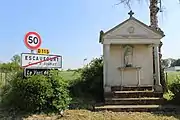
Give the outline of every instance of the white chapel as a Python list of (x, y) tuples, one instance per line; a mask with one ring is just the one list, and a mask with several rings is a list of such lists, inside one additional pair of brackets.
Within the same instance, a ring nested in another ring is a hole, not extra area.
[[(100, 34), (100, 42), (103, 46), (104, 67), (103, 71), (104, 75), (103, 78), (104, 88), (104, 92), (110, 92), (112, 86), (121, 86), (119, 87), (135, 86), (139, 87), (150, 86), (156, 91), (162, 91), (162, 87), (160, 83), (159, 53), (158, 52), (160, 41), (164, 36), (164, 33), (160, 31), (152, 29), (152, 28), (142, 22), (138, 20), (131, 15), (133, 15), (132, 11), (128, 14), (130, 15), (129, 19), (128, 19), (111, 29), (106, 32), (101, 31)], [(153, 46), (154, 48), (154, 55), (155, 73), (153, 73)]]

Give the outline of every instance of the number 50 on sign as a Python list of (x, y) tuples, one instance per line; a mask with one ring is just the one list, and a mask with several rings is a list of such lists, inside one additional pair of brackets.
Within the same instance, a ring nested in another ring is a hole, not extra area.
[(36, 32), (29, 32), (25, 35), (24, 42), (25, 44), (28, 49), (33, 50), (37, 50), (40, 46), (42, 42), (40, 35)]

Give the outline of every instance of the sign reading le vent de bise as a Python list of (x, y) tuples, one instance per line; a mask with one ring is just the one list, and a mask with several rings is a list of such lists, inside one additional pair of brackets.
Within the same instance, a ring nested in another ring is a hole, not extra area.
[(24, 76), (30, 76), (39, 74), (48, 75), (49, 75), (49, 73), (50, 69), (37, 69), (29, 68), (25, 68)]

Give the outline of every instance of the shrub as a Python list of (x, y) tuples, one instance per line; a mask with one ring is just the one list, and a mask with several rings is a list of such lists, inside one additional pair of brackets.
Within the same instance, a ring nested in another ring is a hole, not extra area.
[(52, 72), (51, 72), (49, 77), (48, 77), (52, 86), (51, 89), (53, 90), (53, 94), (49, 100), (49, 104), (52, 106), (48, 106), (53, 110), (57, 111), (58, 110), (62, 110), (67, 109), (68, 106), (71, 100), (70, 95), (69, 97), (68, 85), (66, 81), (67, 80), (65, 80), (59, 75), (59, 71), (54, 71)]
[(180, 102), (180, 78), (178, 75), (175, 80), (170, 84), (168, 86), (169, 90), (174, 94), (173, 97), (173, 101), (172, 102), (176, 104), (180, 104), (179, 100)]
[(76, 80), (75, 80), (70, 89), (71, 89), (71, 93), (76, 97), (85, 96), (93, 97), (95, 100), (102, 101), (104, 97), (103, 96), (103, 61), (102, 56), (101, 58), (97, 58), (93, 60), (86, 66), (82, 69), (80, 70), (81, 74), (80, 78)]
[(38, 75), (32, 76), (28, 78), (23, 78), (22, 73), (23, 72), (21, 72), (17, 74), (13, 77), (14, 79), (10, 82), (9, 87), (6, 86), (3, 91), (2, 97), (2, 101), (4, 105), (8, 106), (25, 111), (30, 112), (58, 112), (67, 108), (69, 103), (70, 103), (70, 99), (69, 94), (67, 88), (67, 84), (65, 84), (64, 80), (59, 76), (58, 71), (52, 71), (49, 76)]

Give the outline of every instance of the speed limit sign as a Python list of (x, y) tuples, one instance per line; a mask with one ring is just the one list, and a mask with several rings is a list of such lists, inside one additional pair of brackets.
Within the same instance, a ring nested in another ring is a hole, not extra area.
[(25, 35), (24, 42), (27, 48), (31, 50), (35, 50), (39, 48), (42, 42), (40, 35), (36, 32), (29, 32)]

